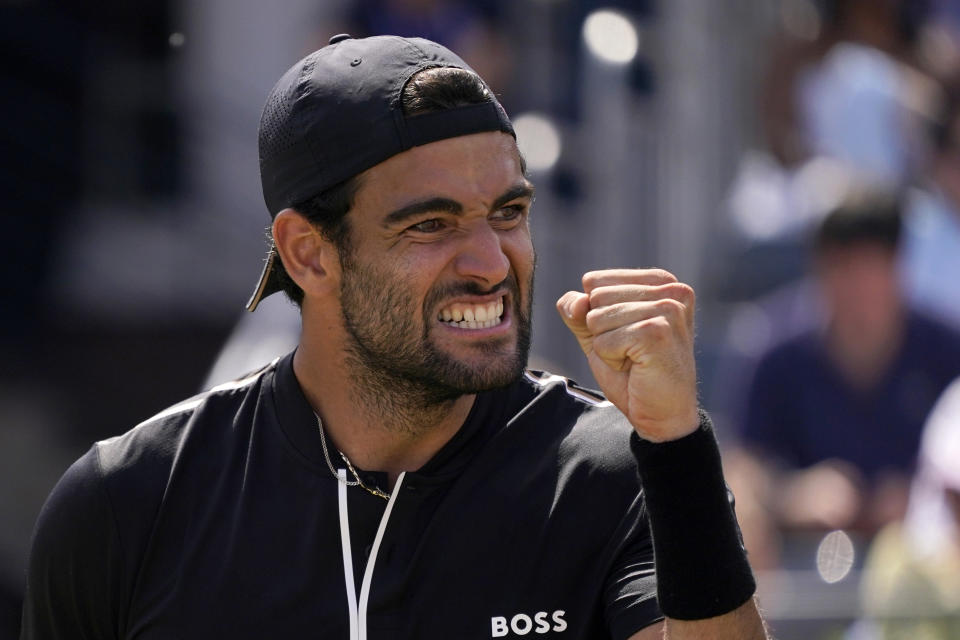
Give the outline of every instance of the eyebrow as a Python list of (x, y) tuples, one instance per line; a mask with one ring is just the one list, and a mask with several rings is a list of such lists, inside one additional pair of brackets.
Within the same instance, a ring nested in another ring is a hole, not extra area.
[[(463, 206), (458, 202), (452, 199), (443, 197), (435, 197), (411, 203), (388, 213), (383, 220), (385, 227), (401, 223), (408, 219), (430, 212), (442, 212), (460, 216), (463, 212)], [(533, 187), (527, 180), (512, 187), (494, 200), (490, 210), (495, 210), (512, 200), (522, 197), (532, 197), (534, 192)]]
[(462, 214), (463, 208), (459, 202), (448, 198), (440, 197), (435, 197), (424, 200), (414, 202), (397, 209), (386, 215), (383, 222), (385, 226), (389, 226), (400, 223), (406, 220), (428, 212), (443, 212), (458, 215)]
[(534, 186), (528, 181), (524, 180), (524, 182), (515, 185), (508, 190), (494, 201), (491, 209), (494, 210), (498, 209), (507, 203), (515, 199), (524, 197), (528, 198), (532, 198), (534, 194)]

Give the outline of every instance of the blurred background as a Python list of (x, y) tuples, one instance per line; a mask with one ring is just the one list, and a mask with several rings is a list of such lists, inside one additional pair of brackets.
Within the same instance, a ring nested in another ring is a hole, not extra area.
[(268, 90), (290, 65), (337, 33), (421, 35), (451, 46), (486, 79), (511, 115), (538, 192), (532, 223), (539, 256), (532, 365), (593, 384), (578, 348), (552, 306), (589, 269), (613, 266), (664, 266), (698, 290), (698, 357), (702, 403), (714, 415), (767, 618), (777, 638), (960, 638), (960, 477), (960, 386), (948, 386), (960, 369), (960, 0), (311, 0), (101, 1), (0, 0), (0, 203), (5, 231), (0, 350), (0, 638), (16, 638), (30, 533), (44, 499), (63, 471), (96, 440), (123, 432), (166, 406), (272, 359), (295, 344), (298, 319), (295, 309), (276, 295), (251, 316), (242, 311), (262, 266), (269, 219), (260, 192), (256, 144), (258, 118)]

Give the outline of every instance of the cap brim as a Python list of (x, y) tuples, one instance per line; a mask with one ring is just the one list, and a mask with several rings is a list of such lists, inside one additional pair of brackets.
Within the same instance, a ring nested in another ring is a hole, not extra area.
[(260, 302), (265, 298), (281, 290), (281, 287), (275, 271), (273, 267), (275, 262), (278, 258), (275, 247), (271, 246), (266, 258), (263, 270), (261, 274), (256, 288), (252, 295), (246, 304), (246, 309), (251, 312), (255, 311)]

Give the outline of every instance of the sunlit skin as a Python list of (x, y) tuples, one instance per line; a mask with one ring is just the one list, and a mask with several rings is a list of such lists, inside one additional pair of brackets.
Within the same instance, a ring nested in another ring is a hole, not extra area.
[[(401, 153), (365, 172), (348, 218), (351, 225), (352, 254), (342, 261), (335, 247), (294, 210), (280, 212), (273, 225), (274, 239), (288, 273), (304, 291), (303, 331), (293, 368), (308, 400), (322, 418), (332, 442), (362, 469), (386, 471), (392, 485), (400, 471), (419, 469), (458, 431), (474, 402), (475, 393), (430, 395), (432, 386), (471, 384), (480, 388), (505, 384), (519, 373), (517, 354), (521, 343), (520, 314), (530, 306), (534, 253), (528, 221), (533, 189), (524, 176), (515, 141), (506, 134), (490, 132), (443, 140)], [(582, 291), (566, 293), (558, 302), (558, 311), (578, 341), (602, 389), (645, 439), (660, 441), (680, 438), (697, 428), (696, 378), (693, 355), (693, 291), (670, 274), (658, 269), (618, 269), (585, 274)], [(631, 639), (674, 638), (763, 638), (762, 624), (752, 599), (730, 613), (697, 622), (668, 620), (637, 632)], [(452, 326), (443, 313), (490, 304), (499, 314), (498, 300), (504, 308), (493, 324), (480, 328)], [(431, 382), (417, 380), (432, 364), (441, 365)], [(424, 359), (424, 351), (433, 352), (434, 359)]]
[[(372, 168), (364, 177), (365, 184), (376, 187), (359, 191), (351, 221), (357, 261), (370, 271), (391, 275), (403, 284), (414, 307), (412, 332), (426, 337), (426, 342), (449, 359), (448, 366), (464, 366), (463, 376), (484, 377), (501, 370), (499, 387), (517, 376), (525, 363), (513, 360), (518, 348), (518, 309), (528, 315), (534, 256), (528, 221), (533, 190), (523, 175), (513, 137), (501, 133), (488, 133), (451, 139), (413, 149)], [(440, 320), (443, 310), (477, 312), (502, 304), (503, 310), (496, 326), (463, 328)]]
[[(365, 172), (348, 216), (352, 253), (347, 266), (371, 272), (371, 297), (394, 286), (385, 295), (402, 308), (380, 308), (371, 303), (366, 311), (370, 321), (390, 328), (400, 320), (407, 324), (397, 342), (408, 345), (425, 339), (433, 349), (481, 378), (493, 375), (501, 386), (521, 372), (523, 363), (517, 363), (519, 332), (518, 310), (529, 309), (535, 256), (528, 221), (534, 191), (524, 175), (515, 141), (509, 134), (489, 132), (443, 140), (402, 152)], [(292, 278), (304, 289), (303, 331), (293, 368), (308, 399), (323, 419), (336, 446), (361, 468), (387, 471), (392, 480), (401, 471), (419, 468), (453, 435), (466, 418), (475, 396), (471, 392), (433, 405), (407, 388), (390, 395), (390, 377), (376, 370), (364, 372), (356, 352), (356, 339), (346, 325), (342, 293), (355, 275), (346, 273), (336, 248), (294, 210), (278, 213), (273, 229), (277, 247)], [(499, 323), (492, 327), (469, 329), (449, 326), (439, 317), (444, 309), (499, 302), (504, 304)], [(356, 382), (365, 378), (388, 382), (387, 387), (371, 389)], [(398, 299), (395, 290), (403, 290), (406, 296)]]
[(557, 303), (558, 310), (567, 326), (578, 340), (593, 373), (605, 395), (628, 419), (641, 436), (648, 440), (659, 442), (680, 438), (694, 431), (698, 425), (696, 372), (693, 351), (694, 329), (694, 292), (690, 286), (679, 282), (673, 274), (659, 269), (612, 269), (584, 274), (582, 292), (567, 292)]

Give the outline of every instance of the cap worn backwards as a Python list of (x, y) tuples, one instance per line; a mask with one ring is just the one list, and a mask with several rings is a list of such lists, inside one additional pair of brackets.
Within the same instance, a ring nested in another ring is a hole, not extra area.
[[(356, 40), (343, 33), (330, 39), (330, 44), (304, 57), (284, 74), (269, 95), (261, 117), (259, 132), (259, 164), (264, 198), (271, 217), (338, 184), (410, 148), (443, 139), (487, 131), (501, 131), (516, 136), (505, 110), (491, 95), (491, 101), (411, 116), (404, 115), (400, 96), (408, 80), (418, 72), (431, 67), (455, 67), (473, 71), (461, 58), (441, 45), (425, 39), (382, 35)], [(272, 246), (256, 289), (246, 306), (252, 312), (263, 298), (281, 290), (272, 265), (279, 258)]]

